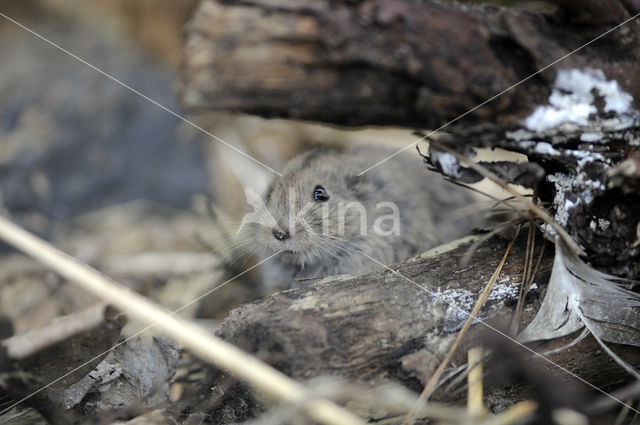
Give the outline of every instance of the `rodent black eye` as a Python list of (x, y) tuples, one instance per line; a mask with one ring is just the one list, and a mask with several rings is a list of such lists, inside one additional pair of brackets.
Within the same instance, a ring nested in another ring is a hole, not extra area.
[(329, 199), (329, 195), (328, 193), (322, 186), (318, 185), (319, 186), (316, 186), (314, 190), (313, 195), (314, 200), (320, 202), (324, 202), (328, 200)]

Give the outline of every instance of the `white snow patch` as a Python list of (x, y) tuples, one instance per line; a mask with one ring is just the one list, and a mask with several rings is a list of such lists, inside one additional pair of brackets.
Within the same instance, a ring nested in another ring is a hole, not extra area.
[(604, 135), (601, 133), (582, 133), (580, 136), (580, 141), (590, 143), (601, 141)]
[(602, 162), (606, 161), (604, 157), (601, 153), (588, 151), (584, 150), (568, 150), (567, 153), (578, 158), (588, 160), (585, 162), (591, 162), (595, 160), (598, 160)]
[[(569, 211), (576, 206), (582, 204), (587, 205), (593, 202), (595, 196), (594, 191), (606, 190), (604, 184), (599, 181), (587, 179), (585, 173), (579, 172), (577, 176), (572, 176), (562, 173), (557, 173), (547, 176), (547, 181), (555, 184), (555, 194), (553, 204), (556, 211), (554, 219), (563, 226), (566, 226), (569, 216)], [(574, 200), (567, 199), (567, 194), (572, 192), (573, 187), (582, 188), (580, 194), (573, 195), (578, 197)], [(578, 170), (587, 162), (590, 162), (595, 159), (589, 157), (579, 159)], [(544, 229), (547, 230), (554, 236), (556, 231), (552, 231), (551, 225)]]
[(433, 160), (439, 164), (444, 174), (451, 177), (459, 177), (459, 162), (457, 158), (453, 155), (449, 153), (443, 152), (434, 151), (432, 154)]
[[(586, 68), (559, 70), (547, 104), (538, 106), (530, 116), (525, 119), (523, 126), (515, 131), (507, 132), (506, 136), (518, 143), (520, 147), (530, 153), (548, 157), (559, 156), (573, 156), (576, 160), (575, 174), (570, 175), (559, 173), (547, 176), (547, 180), (555, 185), (555, 193), (553, 204), (555, 219), (560, 225), (566, 227), (569, 219), (569, 212), (577, 206), (589, 205), (606, 188), (604, 184), (589, 177), (596, 170), (606, 170), (612, 165), (596, 144), (610, 143), (612, 137), (625, 139), (632, 145), (640, 145), (630, 134), (620, 134), (620, 132), (640, 125), (640, 112), (633, 107), (633, 97), (629, 94), (614, 80), (607, 80), (602, 70)], [(544, 230), (552, 236), (557, 234), (551, 225), (543, 224)], [(567, 143), (579, 140), (579, 147), (573, 148)]]
[(589, 189), (587, 189), (581, 193), (581, 198), (585, 204), (590, 204), (592, 201), (593, 203), (594, 196), (591, 190)]
[[(496, 284), (493, 289), (487, 300), (488, 301), (495, 300), (499, 301), (504, 300), (507, 298), (517, 298), (519, 291), (519, 284)], [(511, 281), (509, 277), (507, 277), (507, 281)]]
[[(586, 68), (582, 69), (559, 70), (547, 106), (539, 106), (525, 121), (525, 125), (528, 130), (536, 132), (543, 132), (566, 123), (585, 127), (589, 122), (590, 115), (598, 112), (594, 104), (595, 98), (593, 92), (603, 98), (605, 103), (604, 112), (612, 112), (619, 115), (632, 113), (632, 96), (622, 90), (615, 80), (607, 81), (602, 70)], [(584, 142), (595, 142), (601, 140), (593, 134), (585, 136)]]
[[(434, 298), (439, 301), (446, 304), (448, 312), (458, 312), (454, 314), (461, 314), (460, 310), (469, 313), (475, 304), (478, 294), (462, 287), (457, 289), (444, 289), (434, 294)], [(512, 284), (498, 283), (497, 282), (487, 300), (488, 301), (504, 301), (517, 298), (519, 291), (519, 284), (516, 282)], [(509, 277), (500, 280), (499, 282), (511, 281)]]
[(572, 180), (571, 176), (563, 173), (554, 173), (556, 174), (546, 176), (548, 181), (555, 184), (555, 195), (553, 204), (556, 208), (556, 213), (554, 219), (563, 226), (566, 226), (569, 217), (568, 210), (576, 205), (574, 203), (565, 199), (565, 194), (571, 190)]
[(524, 147), (531, 147), (536, 142), (528, 140), (524, 140), (531, 137), (531, 132), (523, 129), (519, 129), (515, 131), (508, 131), (505, 133), (506, 137), (511, 139), (520, 141)]
[(560, 152), (553, 148), (553, 147), (550, 143), (544, 142), (539, 142), (535, 145), (534, 152), (541, 154), (552, 155), (558, 155), (561, 153)]
[(598, 223), (601, 229), (605, 231), (608, 229), (611, 223), (611, 222), (605, 219), (599, 218), (598, 221)]

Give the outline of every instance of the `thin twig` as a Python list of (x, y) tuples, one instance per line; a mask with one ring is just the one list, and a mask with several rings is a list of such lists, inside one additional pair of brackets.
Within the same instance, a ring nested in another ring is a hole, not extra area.
[(362, 421), (351, 413), (324, 399), (311, 400), (305, 387), (251, 355), (211, 334), (202, 328), (190, 322), (170, 314), (166, 310), (130, 289), (110, 280), (95, 270), (58, 250), (49, 244), (4, 218), (0, 216), (0, 237), (73, 282), (136, 319), (156, 326), (169, 336), (179, 341), (196, 356), (217, 366), (257, 389), (282, 401), (295, 404), (308, 401), (304, 409), (311, 418), (323, 423), (338, 425), (342, 424), (363, 425)]
[(525, 259), (516, 307), (516, 310), (511, 322), (510, 328), (510, 332), (513, 336), (517, 334), (519, 317), (519, 311), (522, 304), (523, 306), (524, 299), (526, 295), (525, 288), (529, 279), (529, 273), (530, 273), (533, 260), (535, 233), (535, 227), (532, 220), (529, 223), (527, 242), (525, 254)]
[(320, 276), (316, 276), (299, 278), (295, 278), (294, 280), (300, 282), (323, 279), (331, 276), (327, 275), (322, 275)]
[[(444, 176), (444, 180), (455, 185), (477, 193), (490, 199), (496, 201), (501, 201), (501, 199), (494, 196), (486, 192), (472, 186), (468, 184), (454, 180), (453, 178), (446, 176)], [(418, 147), (418, 152), (422, 155), (420, 151)]]
[(516, 313), (514, 317), (514, 324), (513, 331), (515, 335), (518, 330), (518, 324), (523, 311), (525, 298), (528, 293), (537, 273), (542, 261), (547, 243), (545, 239), (543, 239), (542, 244), (539, 255), (534, 268), (530, 275), (528, 280), (525, 285), (522, 292), (522, 296), (518, 299), (518, 303), (516, 307)]
[(484, 167), (470, 160), (463, 155), (452, 149), (440, 142), (432, 139), (428, 139), (430, 144), (432, 144), (440, 150), (455, 156), (458, 160), (463, 162), (475, 171), (497, 184), (520, 200), (525, 203), (531, 212), (540, 218), (546, 223), (550, 225), (563, 240), (568, 247), (577, 255), (581, 256), (585, 256), (586, 254), (561, 225), (556, 222), (546, 211), (535, 204), (503, 181), (492, 172)]
[(401, 425), (413, 424), (417, 407), (424, 403), (431, 395), (436, 387), (436, 385), (445, 369), (451, 360), (457, 348), (476, 318), (480, 310), (483, 306), (488, 298), (502, 270), (512, 246), (516, 239), (519, 231), (519, 227), (514, 237), (509, 243), (506, 249), (503, 257), (499, 263), (489, 281), (481, 293), (472, 310), (469, 314), (461, 329), (458, 333), (454, 342), (445, 357), (431, 377), (420, 395), (414, 409), (408, 413)]
[(521, 219), (515, 219), (507, 222), (502, 223), (498, 225), (494, 229), (487, 233), (482, 235), (475, 241), (469, 247), (461, 259), (460, 264), (464, 266), (469, 263), (473, 255), (480, 245), (486, 241), (494, 236), (503, 232), (507, 231), (507, 229), (513, 226), (518, 226), (522, 224)]
[(467, 376), (468, 387), (467, 406), (467, 410), (470, 418), (477, 420), (485, 416), (487, 413), (483, 403), (483, 370), (482, 363), (483, 351), (481, 346), (468, 350), (468, 362), (469, 372)]

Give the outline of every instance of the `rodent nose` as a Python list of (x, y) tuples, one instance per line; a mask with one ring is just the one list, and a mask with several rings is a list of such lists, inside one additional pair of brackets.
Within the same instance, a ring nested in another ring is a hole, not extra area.
[(283, 240), (287, 239), (291, 236), (290, 235), (288, 231), (284, 231), (284, 232), (276, 228), (273, 228), (272, 233), (275, 238), (282, 241)]

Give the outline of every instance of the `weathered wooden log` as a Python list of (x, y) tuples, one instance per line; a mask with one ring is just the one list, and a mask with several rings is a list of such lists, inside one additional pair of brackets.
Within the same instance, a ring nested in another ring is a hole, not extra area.
[[(446, 252), (442, 251), (391, 267), (395, 272), (385, 269), (366, 275), (329, 278), (303, 289), (286, 291), (235, 309), (223, 323), (219, 332), (224, 338), (257, 355), (294, 378), (301, 380), (328, 375), (372, 385), (394, 381), (419, 392), (446, 353), (483, 287), (494, 271), (507, 245), (504, 240), (494, 238), (480, 245), (468, 264), (461, 264), (461, 260), (469, 248), (468, 244)], [(553, 364), (540, 360), (495, 330), (477, 322), (472, 327), (452, 364), (464, 366), (467, 348), (484, 343), (496, 349), (499, 364), (488, 370), (489, 377), (496, 372), (523, 377), (546, 376), (581, 393), (592, 389)], [(594, 385), (608, 389), (631, 379), (599, 347), (594, 340), (582, 341), (579, 350), (567, 349), (547, 358)], [(512, 316), (518, 292), (526, 238), (522, 236), (515, 244), (480, 318), (504, 333)], [(553, 249), (548, 245), (528, 299), (523, 320), (528, 320), (535, 312), (551, 270)], [(544, 352), (565, 345), (577, 335), (541, 343), (535, 346), (535, 351)], [(492, 399), (501, 401), (520, 399), (528, 390), (521, 386), (510, 386), (508, 392)], [(615, 350), (634, 365), (640, 364), (637, 348), (616, 345)], [(450, 390), (435, 393), (438, 399), (454, 403), (464, 394)]]
[[(232, 110), (272, 117), (287, 117), (350, 125), (389, 124), (434, 128), (460, 115), (587, 43), (638, 11), (631, 1), (625, 2), (628, 10), (617, 0), (581, 2), (561, 1), (555, 10), (532, 10), (474, 3), (397, 0), (330, 1), (247, 0), (239, 2), (204, 0), (188, 26), (183, 61), (180, 91), (183, 105), (190, 110)], [(537, 75), (469, 114), (461, 123), (467, 124), (491, 121), (494, 126), (513, 123), (547, 99), (558, 68), (581, 68), (587, 66), (604, 71), (607, 78), (617, 80), (636, 100), (640, 98), (640, 26), (630, 23), (565, 58), (555, 67)]]

